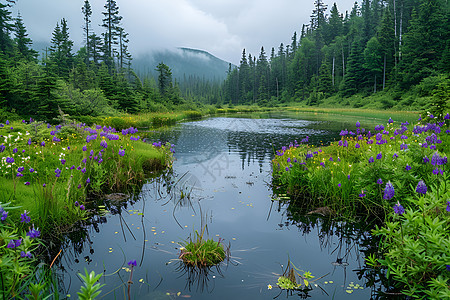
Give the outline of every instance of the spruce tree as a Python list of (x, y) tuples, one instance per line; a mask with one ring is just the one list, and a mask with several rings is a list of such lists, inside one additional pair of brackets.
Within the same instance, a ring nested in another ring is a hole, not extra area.
[(118, 44), (118, 28), (120, 28), (120, 23), (123, 17), (119, 15), (119, 8), (115, 0), (107, 0), (104, 6), (105, 10), (102, 14), (104, 15), (102, 27), (106, 30), (103, 34), (104, 50), (104, 61), (110, 69), (112, 68), (115, 54), (116, 50), (115, 48)]
[(24, 23), (20, 14), (19, 13), (15, 20), (14, 29), (16, 46), (19, 57), (30, 61), (35, 61), (38, 54), (36, 50), (31, 49), (32, 41), (28, 36)]
[(83, 28), (85, 39), (85, 45), (87, 53), (86, 54), (86, 64), (88, 64), (90, 60), (91, 55), (90, 54), (91, 47), (90, 43), (91, 31), (91, 27), (90, 27), (92, 11), (91, 6), (88, 0), (85, 0), (82, 9), (83, 16), (84, 22)]

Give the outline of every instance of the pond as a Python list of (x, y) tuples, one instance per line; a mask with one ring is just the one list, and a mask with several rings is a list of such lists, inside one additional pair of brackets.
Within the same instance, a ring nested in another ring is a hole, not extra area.
[[(125, 299), (127, 295), (127, 284), (130, 274), (127, 264), (130, 260), (138, 261), (132, 275), (131, 299), (272, 299), (277, 296), (286, 297), (275, 285), (289, 259), (299, 270), (311, 272), (317, 285), (309, 294), (313, 299), (370, 299), (372, 289), (366, 288), (364, 278), (359, 279), (356, 271), (364, 265), (363, 250), (370, 235), (360, 226), (300, 214), (286, 203), (272, 200), (274, 196), (271, 187), (271, 160), (276, 149), (309, 136), (312, 144), (321, 145), (338, 138), (341, 129), (354, 129), (356, 120), (326, 121), (311, 114), (298, 115), (294, 118), (271, 114), (258, 119), (243, 115), (230, 117), (213, 117), (199, 121), (182, 123), (168, 130), (155, 134), (152, 140), (167, 140), (175, 145), (175, 159), (172, 172), (144, 184), (141, 192), (123, 205), (116, 205), (95, 218), (96, 222), (84, 230), (89, 234), (77, 240), (75, 232), (67, 241), (58, 263), (58, 274), (64, 293), (76, 297), (82, 283), (76, 273), (84, 273), (84, 269), (103, 274), (101, 282), (107, 284), (102, 289), (101, 299)], [(185, 271), (177, 259), (181, 242), (206, 225), (205, 235), (230, 246), (231, 256), (228, 262), (201, 275)], [(363, 123), (371, 125), (375, 121), (358, 119)]]

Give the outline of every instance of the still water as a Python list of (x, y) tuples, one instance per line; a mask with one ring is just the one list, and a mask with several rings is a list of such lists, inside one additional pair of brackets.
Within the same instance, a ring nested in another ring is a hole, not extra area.
[[(348, 224), (298, 215), (284, 203), (272, 201), (271, 178), (271, 160), (276, 149), (309, 136), (312, 143), (319, 145), (338, 138), (341, 128), (353, 129), (355, 121), (322, 121), (311, 115), (299, 118), (276, 116), (260, 119), (244, 117), (215, 117), (193, 122), (183, 123), (161, 133), (155, 133), (151, 141), (162, 140), (175, 144), (173, 172), (145, 184), (140, 193), (127, 202), (120, 204), (112, 201), (103, 214), (94, 218), (95, 224), (85, 228), (86, 236), (80, 240), (68, 239), (59, 264), (64, 293), (74, 298), (82, 285), (77, 273), (84, 273), (84, 268), (103, 274), (101, 282), (107, 284), (102, 289), (101, 299), (126, 299), (130, 274), (127, 263), (130, 259), (138, 262), (132, 273), (131, 299), (272, 299), (277, 296), (283, 298), (288, 295), (276, 288), (276, 281), (289, 260), (300, 270), (311, 272), (316, 280), (309, 295), (313, 299), (370, 299), (371, 291), (365, 285), (364, 277), (359, 280), (355, 270), (362, 268), (364, 257), (361, 251), (363, 242), (368, 236), (367, 232)], [(205, 277), (186, 272), (178, 260), (180, 243), (206, 224), (206, 236), (230, 246), (231, 256), (228, 262), (211, 270)], [(300, 298), (296, 293), (288, 298)]]

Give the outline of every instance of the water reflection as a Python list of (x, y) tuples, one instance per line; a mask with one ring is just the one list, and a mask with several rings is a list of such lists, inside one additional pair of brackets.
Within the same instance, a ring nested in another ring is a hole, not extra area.
[[(135, 258), (139, 265), (134, 269), (133, 280), (134, 299), (167, 299), (185, 296), (197, 299), (273, 299), (279, 292), (267, 289), (268, 284), (275, 286), (277, 278), (275, 274), (280, 263), (288, 257), (303, 269), (308, 270), (318, 277), (330, 273), (317, 283), (337, 299), (347, 298), (346, 285), (350, 281), (364, 283), (352, 270), (361, 267), (359, 251), (369, 248), (361, 243), (367, 232), (357, 225), (311, 215), (296, 210), (296, 206), (269, 201), (272, 192), (267, 185), (271, 175), (271, 160), (275, 150), (295, 140), (299, 141), (307, 135), (317, 143), (337, 137), (341, 128), (336, 124), (323, 126), (323, 122), (276, 118), (268, 120), (229, 118), (215, 118), (196, 122), (185, 123), (171, 130), (147, 137), (151, 141), (169, 141), (175, 145), (175, 159), (173, 170), (143, 185), (139, 192), (125, 199), (118, 196), (97, 202), (95, 208), (103, 206), (103, 212), (80, 226), (80, 235), (69, 235), (62, 246), (64, 250), (58, 261), (65, 286), (65, 292), (75, 295), (80, 285), (75, 273), (82, 272), (84, 267), (97, 273), (103, 273), (102, 282), (108, 285), (103, 289), (107, 299), (118, 297), (117, 291), (125, 289), (129, 274), (126, 269), (126, 262)], [(179, 268), (173, 262), (179, 252), (178, 242), (186, 239), (188, 235), (206, 224), (209, 229), (209, 237), (219, 237), (231, 243), (232, 264), (228, 268), (201, 273)], [(327, 295), (318, 288), (308, 293), (316, 299), (328, 299)], [(367, 299), (369, 290), (360, 290), (353, 294)], [(324, 280), (336, 282), (327, 285)]]

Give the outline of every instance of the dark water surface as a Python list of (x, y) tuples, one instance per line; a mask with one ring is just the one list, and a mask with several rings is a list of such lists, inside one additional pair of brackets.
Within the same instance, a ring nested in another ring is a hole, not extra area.
[[(338, 139), (341, 128), (353, 129), (356, 120), (334, 122), (314, 120), (314, 116), (305, 116), (304, 120), (272, 116), (267, 119), (253, 119), (242, 117), (216, 117), (194, 122), (183, 123), (154, 137), (153, 141), (163, 139), (175, 144), (175, 159), (173, 173), (145, 184), (141, 193), (125, 206), (112, 210), (97, 218), (98, 223), (88, 228), (89, 235), (84, 242), (72, 243), (63, 252), (59, 270), (66, 293), (76, 299), (82, 281), (75, 274), (86, 269), (105, 274), (100, 281), (107, 284), (102, 290), (102, 299), (126, 299), (129, 276), (127, 262), (135, 259), (138, 265), (133, 272), (131, 291), (132, 299), (272, 299), (281, 292), (275, 287), (279, 275), (289, 259), (300, 270), (309, 271), (317, 278), (327, 275), (313, 283), (319, 285), (310, 292), (311, 299), (370, 299), (370, 288), (362, 288), (365, 279), (359, 280), (354, 270), (360, 268), (363, 262), (360, 246), (367, 235), (364, 231), (343, 223), (300, 218), (287, 211), (287, 205), (276, 201), (272, 202), (273, 193), (269, 185), (271, 181), (271, 161), (275, 150), (295, 140), (299, 141), (308, 135), (314, 144)], [(186, 273), (177, 259), (181, 242), (196, 230), (201, 230), (203, 224), (208, 226), (206, 236), (224, 240), (224, 244), (231, 244), (231, 259), (218, 270), (213, 268), (207, 276)], [(286, 298), (285, 292), (278, 297)], [(291, 298), (300, 298), (295, 294)]]

